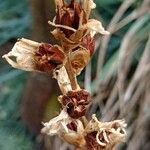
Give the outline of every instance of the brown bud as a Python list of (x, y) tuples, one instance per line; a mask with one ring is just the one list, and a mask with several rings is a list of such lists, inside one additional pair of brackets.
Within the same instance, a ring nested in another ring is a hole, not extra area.
[(67, 111), (70, 117), (77, 119), (78, 118), (85, 115), (86, 111), (86, 106), (90, 103), (91, 99), (90, 95), (87, 91), (83, 90), (79, 90), (81, 91), (70, 91), (65, 95), (62, 97), (62, 102), (61, 102), (63, 106), (66, 106)]

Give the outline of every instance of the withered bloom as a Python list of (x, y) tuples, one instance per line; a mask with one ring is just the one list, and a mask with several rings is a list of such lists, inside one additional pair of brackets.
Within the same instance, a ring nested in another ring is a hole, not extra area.
[(92, 119), (88, 124), (85, 129), (85, 138), (87, 145), (87, 146), (89, 149), (90, 150), (98, 150), (103, 149), (107, 150), (111, 149), (118, 143), (125, 141), (126, 134), (125, 130), (126, 124), (124, 120), (117, 120), (110, 122), (99, 122), (95, 116), (94, 114), (92, 117)]
[(44, 43), (40, 43), (36, 42), (26, 39), (22, 38), (17, 42), (9, 53), (4, 55), (3, 58), (5, 58), (12, 67), (20, 69), (27, 71), (34, 71), (49, 72), (47, 73), (51, 72), (51, 70), (57, 67), (62, 64), (63, 64), (65, 57), (65, 56), (61, 48), (57, 46), (53, 46), (49, 44)]
[(79, 118), (85, 115), (86, 111), (86, 108), (89, 103), (90, 103), (91, 99), (90, 95), (87, 91), (83, 90), (78, 90), (80, 91), (69, 91), (66, 95), (62, 96), (61, 100), (61, 104), (64, 106), (62, 107), (66, 107), (67, 111), (67, 112), (69, 115), (71, 117), (75, 119)]
[(49, 25), (50, 24), (56, 27), (56, 28), (52, 33), (56, 39), (60, 41), (65, 53), (69, 54), (70, 59), (73, 70), (76, 75), (79, 75), (80, 73), (83, 69), (88, 63), (90, 59), (90, 58), (94, 52), (95, 46), (95, 41), (94, 36), (96, 33), (100, 33), (104, 35), (108, 34), (107, 30), (106, 32), (105, 30), (100, 22), (94, 19), (89, 19), (89, 16), (92, 9), (96, 7), (95, 3), (91, 0), (87, 0), (79, 1), (72, 0), (69, 4), (67, 3), (63, 0), (55, 0), (56, 6), (56, 16), (53, 21), (53, 22), (49, 21)]
[(35, 55), (35, 59), (37, 63), (36, 64), (37, 69), (41, 71), (50, 71), (55, 68), (58, 67), (58, 66), (63, 64), (65, 57), (63, 52), (62, 51), (61, 49), (60, 51), (61, 48), (57, 46), (53, 46), (50, 44), (49, 44), (43, 43), (45, 44), (41, 44), (39, 47), (38, 51), (36, 51)]
[(65, 109), (63, 109), (59, 115), (48, 122), (47, 123), (43, 123), (44, 127), (41, 132), (50, 135), (59, 135), (60, 137), (61, 138), (67, 142), (74, 145), (78, 147), (80, 147), (84, 146), (86, 142), (85, 141), (83, 131), (84, 133), (84, 128), (82, 122), (78, 119), (75, 120), (69, 117), (69, 116)]
[(52, 23), (50, 20), (49, 23), (50, 24), (56, 27), (56, 28), (52, 33), (55, 37), (56, 39), (60, 40), (62, 45), (66, 51), (68, 51), (76, 48), (82, 46), (82, 42), (85, 46), (85, 44), (88, 44), (85, 39), (86, 39), (85, 36), (88, 35), (92, 40), (91, 39), (92, 43), (93, 46), (95, 41), (93, 39), (95, 34), (98, 33), (105, 34), (103, 35), (108, 34), (108, 32), (104, 30), (103, 26), (102, 26), (101, 22), (98, 21), (94, 19), (89, 19), (89, 15), (92, 9), (96, 7), (95, 2), (94, 4), (93, 0), (88, 0), (77, 2), (74, 1), (76, 0), (72, 0), (70, 4), (66, 4), (63, 0), (57, 1), (59, 0), (55, 0), (56, 6), (56, 16)]

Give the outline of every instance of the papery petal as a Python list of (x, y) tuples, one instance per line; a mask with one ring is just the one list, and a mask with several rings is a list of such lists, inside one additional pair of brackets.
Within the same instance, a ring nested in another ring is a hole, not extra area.
[[(33, 57), (34, 59), (34, 55), (40, 45), (40, 43), (29, 40), (23, 38), (21, 39), (17, 42), (16, 43), (12, 49), (9, 53), (4, 55), (3, 58), (5, 58), (12, 67), (25, 70), (28, 71), (34, 71), (35, 69), (35, 63)], [(14, 61), (14, 60), (10, 58), (12, 57), (16, 58), (16, 61)]]
[[(59, 116), (56, 117), (50, 120), (49, 122), (43, 123), (44, 127), (41, 131), (43, 133), (45, 133), (49, 135), (57, 135), (61, 134), (60, 135), (65, 132), (68, 132), (68, 128), (67, 128), (66, 124), (70, 123), (69, 115), (68, 114), (64, 108), (59, 115)], [(65, 127), (64, 125), (65, 123)]]
[(85, 29), (86, 28), (91, 35), (92, 37), (97, 33), (103, 34), (104, 35), (108, 35), (109, 33), (110, 32), (106, 31), (102, 25), (103, 24), (99, 21), (94, 19), (89, 19), (87, 23), (88, 24), (83, 25), (82, 28)]

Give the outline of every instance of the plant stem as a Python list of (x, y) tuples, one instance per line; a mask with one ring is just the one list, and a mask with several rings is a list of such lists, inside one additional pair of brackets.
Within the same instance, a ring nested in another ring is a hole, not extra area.
[(69, 79), (70, 79), (72, 90), (75, 90), (80, 89), (79, 85), (78, 85), (76, 76), (74, 72), (73, 71), (73, 67), (72, 69), (71, 63), (69, 57), (67, 59), (66, 67), (65, 65), (68, 75)]

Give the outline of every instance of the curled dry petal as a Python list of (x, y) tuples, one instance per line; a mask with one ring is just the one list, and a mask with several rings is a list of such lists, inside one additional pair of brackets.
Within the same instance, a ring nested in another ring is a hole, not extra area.
[(62, 110), (60, 114), (58, 114), (60, 115), (50, 120), (49, 122), (43, 123), (44, 127), (41, 131), (43, 133), (45, 133), (49, 135), (54, 135), (61, 134), (65, 132), (68, 132), (68, 128), (67, 128), (66, 124), (70, 123), (70, 120), (68, 114), (65, 110)]
[(64, 140), (69, 143), (74, 145), (78, 147), (81, 147), (86, 144), (85, 143), (84, 137), (83, 135), (84, 129), (83, 125), (81, 121), (77, 119), (75, 120), (69, 117), (69, 116), (65, 109), (63, 109), (59, 115), (48, 122), (47, 123), (43, 123), (44, 127), (41, 131), (43, 133), (50, 135), (58, 135)]
[(90, 59), (90, 52), (88, 50), (81, 48), (80, 48), (76, 50), (71, 53), (70, 54), (69, 56), (71, 64), (75, 74), (77, 75), (81, 74), (80, 73), (83, 69), (88, 63)]
[(81, 29), (87, 29), (89, 33), (90, 33), (92, 37), (97, 33), (99, 33), (105, 35), (109, 34), (110, 33), (103, 28), (105, 27), (103, 27), (101, 22), (97, 20), (93, 19), (89, 19), (87, 23), (81, 27), (83, 28)]
[(71, 117), (75, 119), (76, 119), (85, 115), (86, 111), (86, 109), (87, 105), (91, 102), (91, 98), (89, 93), (86, 91), (82, 89), (83, 90), (75, 91), (70, 91), (65, 95), (62, 96), (60, 101), (63, 106), (64, 107), (66, 108), (69, 115)]
[(125, 140), (126, 134), (125, 130), (126, 124), (124, 120), (117, 120), (110, 122), (105, 122), (103, 123), (98, 121), (94, 114), (92, 117), (92, 119), (88, 124), (85, 129), (85, 139), (87, 143), (89, 149), (93, 149), (97, 150), (101, 148), (106, 149), (112, 148), (115, 145), (120, 142), (123, 142)]
[(16, 42), (16, 43), (12, 49), (9, 53), (4, 55), (3, 58), (5, 58), (12, 67), (20, 69), (27, 71), (36, 71), (49, 72), (53, 69), (62, 64), (63, 64), (65, 57), (64, 53), (63, 52), (60, 47), (56, 46), (53, 46), (49, 44), (44, 43), (40, 43), (36, 42), (26, 39), (23, 38)]

